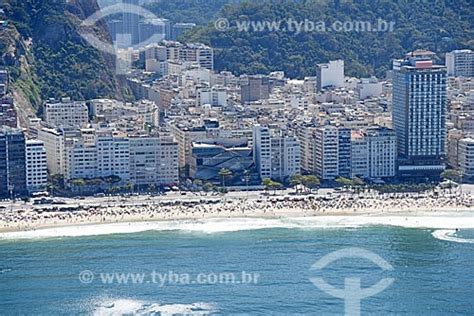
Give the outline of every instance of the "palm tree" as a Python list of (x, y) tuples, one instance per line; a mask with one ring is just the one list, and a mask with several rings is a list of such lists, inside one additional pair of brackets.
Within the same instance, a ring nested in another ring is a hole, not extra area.
[(250, 170), (246, 169), (245, 169), (243, 173), (244, 180), (246, 184), (246, 196), (248, 200), (249, 194), (249, 183), (251, 178), (251, 174)]
[(226, 184), (226, 179), (231, 177), (232, 175), (232, 171), (228, 170), (230, 169), (222, 168), (219, 172), (219, 176), (221, 177), (222, 181), (222, 185), (225, 190)]

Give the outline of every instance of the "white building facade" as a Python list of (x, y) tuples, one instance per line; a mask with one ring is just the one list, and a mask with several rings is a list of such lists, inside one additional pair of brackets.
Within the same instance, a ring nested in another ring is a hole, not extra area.
[(44, 114), (45, 122), (51, 127), (67, 127), (80, 128), (84, 127), (88, 124), (89, 116), (88, 108), (85, 102), (71, 102), (69, 98), (64, 98), (58, 103), (46, 103), (44, 109)]
[(368, 164), (369, 178), (374, 179), (387, 178), (396, 177), (397, 157), (397, 147), (396, 133), (392, 130), (384, 128), (375, 128), (366, 130), (366, 135), (368, 142)]
[(41, 191), (45, 189), (48, 181), (48, 172), (46, 150), (43, 142), (38, 140), (27, 140), (25, 143), (26, 149), (25, 153), (26, 157), (26, 173), (27, 187), (29, 192)]
[(459, 167), (464, 179), (470, 180), (474, 180), (474, 138), (465, 138), (459, 141)]
[(344, 60), (336, 60), (334, 61), (329, 61), (329, 63), (321, 64), (317, 64), (317, 86), (318, 92), (325, 88), (331, 87), (336, 88), (340, 88), (344, 87), (345, 80), (344, 69)]
[(254, 159), (259, 175), (262, 180), (267, 178), (282, 181), (286, 180), (295, 175), (300, 174), (301, 170), (301, 162), (300, 145), (298, 139), (294, 136), (288, 135), (282, 132), (279, 133), (273, 132), (268, 128), (256, 124), (253, 128), (253, 149)]
[(446, 62), (447, 72), (448, 76), (459, 77), (474, 77), (474, 51), (470, 50), (456, 50), (446, 54)]
[(43, 128), (38, 131), (38, 139), (42, 141), (44, 145), (46, 151), (47, 159), (47, 166), (48, 170), (51, 175), (59, 175), (65, 173), (65, 139), (64, 134), (61, 130)]
[(130, 140), (130, 176), (131, 180), (135, 185), (142, 186), (148, 186), (152, 185), (159, 186), (163, 185), (172, 186), (179, 183), (179, 172), (178, 149), (178, 144), (170, 138), (146, 137), (132, 137)]

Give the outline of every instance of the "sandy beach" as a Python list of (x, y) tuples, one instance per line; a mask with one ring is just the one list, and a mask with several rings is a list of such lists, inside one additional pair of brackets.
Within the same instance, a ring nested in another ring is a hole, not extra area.
[(418, 214), (452, 212), (465, 212), (474, 211), (474, 198), (472, 194), (432, 195), (401, 194), (363, 195), (344, 194), (330, 197), (314, 195), (296, 196), (270, 196), (250, 199), (242, 198), (216, 198), (202, 197), (191, 200), (182, 199), (170, 200), (157, 199), (145, 201), (121, 200), (108, 203), (76, 205), (42, 206), (27, 204), (12, 210), (6, 209), (0, 212), (0, 233), (32, 231), (47, 228), (101, 224), (166, 221), (183, 220), (249, 218), (305, 218), (321, 216), (385, 216), (405, 214)]

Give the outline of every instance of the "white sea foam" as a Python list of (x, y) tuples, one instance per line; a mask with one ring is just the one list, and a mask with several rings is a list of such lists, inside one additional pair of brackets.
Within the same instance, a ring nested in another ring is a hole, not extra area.
[(164, 304), (152, 303), (144, 301), (128, 299), (118, 299), (116, 300), (109, 300), (95, 304), (95, 310), (93, 311), (93, 315), (100, 316), (143, 315), (160, 315), (164, 316), (169, 315), (208, 315), (217, 311), (217, 310), (214, 304), (200, 302), (191, 304)]
[(437, 230), (432, 233), (432, 234), (436, 239), (453, 242), (474, 244), (474, 240), (460, 238), (456, 236), (457, 232), (456, 230)]
[(128, 234), (149, 231), (179, 231), (208, 234), (277, 228), (298, 229), (321, 229), (344, 228), (354, 228), (368, 226), (392, 226), (410, 228), (449, 229), (474, 229), (474, 212), (467, 212), (463, 213), (445, 213), (410, 215), (385, 215), (337, 216), (298, 217), (273, 219), (259, 218), (236, 218), (170, 221), (144, 222), (91, 225), (72, 226), (17, 232), (0, 233), (0, 239), (33, 239), (90, 236), (118, 234)]

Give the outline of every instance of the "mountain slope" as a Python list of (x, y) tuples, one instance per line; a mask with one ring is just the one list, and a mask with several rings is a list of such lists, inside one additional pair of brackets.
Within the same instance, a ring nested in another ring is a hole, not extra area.
[[(453, 0), (449, 1), (431, 0), (410, 1), (406, 0), (356, 0), (350, 1), (334, 0), (276, 1), (245, 2), (239, 5), (230, 5), (223, 8), (219, 15), (228, 19), (232, 27), (225, 32), (217, 31), (212, 23), (199, 29), (189, 36), (188, 40), (205, 42), (216, 48), (216, 66), (218, 70), (230, 70), (238, 74), (247, 73), (265, 73), (270, 71), (283, 70), (291, 77), (301, 77), (315, 74), (315, 64), (338, 58), (346, 60), (346, 68), (349, 75), (367, 76), (375, 74), (381, 77), (390, 67), (390, 61), (416, 48), (426, 48), (439, 53), (439, 58), (443, 57), (441, 53), (460, 48), (474, 48), (474, 7), (471, 0)], [(290, 32), (239, 32), (234, 21), (281, 21), (289, 18), (298, 21), (323, 21), (330, 26), (335, 21), (369, 21), (374, 24), (379, 19), (395, 23), (394, 32), (304, 32), (297, 34)]]
[[(78, 27), (83, 19), (99, 9), (96, 0), (71, 0), (67, 2), (63, 0), (6, 0), (3, 6), (6, 18), (10, 23), (7, 29), (0, 33), (0, 63), (10, 70), (16, 95), (22, 95), (36, 108), (45, 98), (67, 96), (80, 100), (101, 97), (111, 97), (122, 98), (122, 92), (114, 72), (114, 61), (113, 57), (98, 51), (83, 40), (78, 33)], [(105, 38), (109, 37), (104, 24), (98, 24), (94, 29)]]

